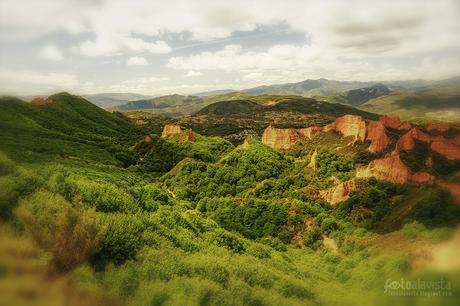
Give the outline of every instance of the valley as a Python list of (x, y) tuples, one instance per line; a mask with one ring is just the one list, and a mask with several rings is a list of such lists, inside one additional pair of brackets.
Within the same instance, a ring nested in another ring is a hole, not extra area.
[[(80, 301), (83, 295), (88, 305), (112, 304), (145, 305), (166, 303), (170, 305), (354, 305), (358, 297), (363, 305), (393, 305), (395, 300), (382, 292), (387, 279), (446, 278), (457, 289), (460, 284), (458, 273), (443, 269), (446, 263), (439, 259), (451, 247), (460, 218), (460, 161), (459, 126), (455, 124), (424, 124), (376, 114), (349, 106), (296, 96), (263, 95), (211, 103), (191, 115), (173, 117), (147, 112), (108, 112), (75, 95), (60, 93), (28, 103), (12, 97), (0, 98), (0, 200), (3, 237), (0, 244), (0, 261), (4, 280), (0, 286), (18, 293), (0, 297), (0, 303), (24, 303), (28, 291), (38, 301)], [(440, 305), (456, 305), (455, 290), (452, 297), (434, 297), (428, 302)], [(424, 306), (426, 299), (414, 296), (401, 301)], [(45, 290), (38, 280), (46, 278), (50, 288), (60, 288), (57, 293)], [(10, 251), (21, 255), (12, 257)]]
[(312, 98), (319, 101), (325, 101), (337, 104), (350, 105), (364, 111), (382, 115), (398, 116), (402, 119), (425, 123), (432, 121), (445, 121), (458, 124), (460, 116), (460, 81), (458, 77), (437, 81), (415, 80), (402, 81), (368, 82), (337, 81), (325, 79), (305, 80), (300, 82), (256, 87), (237, 91), (233, 90), (214, 91), (194, 94), (186, 96), (182, 95), (168, 95), (148, 99), (126, 100), (133, 96), (104, 94), (87, 97), (92, 103), (98, 103), (102, 99), (118, 99), (126, 102), (113, 106), (98, 105), (112, 111), (143, 111), (175, 117), (186, 115), (193, 115), (208, 105), (221, 101), (250, 101), (261, 104), (274, 103), (282, 97), (288, 98), (297, 97)]

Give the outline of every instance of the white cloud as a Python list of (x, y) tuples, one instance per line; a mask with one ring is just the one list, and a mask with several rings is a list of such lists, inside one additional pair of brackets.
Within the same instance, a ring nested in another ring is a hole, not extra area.
[(129, 66), (143, 66), (148, 65), (148, 61), (143, 57), (130, 57), (127, 61), (126, 65), (127, 64)]
[(221, 50), (214, 52), (203, 52), (196, 55), (171, 57), (167, 65), (170, 68), (184, 70), (192, 70), (196, 69), (207, 70), (242, 71), (282, 69), (287, 67), (290, 68), (294, 66), (301, 67), (306, 65), (308, 60), (314, 59), (318, 55), (316, 49), (307, 45), (303, 46), (285, 45), (276, 45), (263, 52), (244, 51), (241, 45), (227, 45)]
[[(106, 56), (113, 63), (131, 57), (147, 57), (152, 65), (166, 65), (170, 68), (168, 84), (173, 91), (176, 76), (183, 82), (212, 82), (218, 73), (222, 76), (220, 82), (223, 89), (231, 80), (238, 79), (245, 87), (256, 82), (263, 83), (283, 82), (320, 77), (343, 79), (424, 78), (444, 77), (455, 70), (460, 71), (459, 59), (460, 49), (460, 1), (448, 0), (409, 0), (391, 1), (369, 0), (287, 0), (283, 1), (247, 0), (220, 1), (208, 0), (131, 1), (115, 0), (85, 1), (75, 0), (1, 0), (0, 5), (0, 44), (7, 47), (2, 49), (2, 60), (7, 52), (13, 53), (26, 45), (33, 58), (43, 43), (53, 37), (57, 38), (54, 44), (76, 51), (70, 68), (68, 61), (62, 61), (59, 71), (86, 71), (97, 61), (79, 56)], [(207, 46), (222, 46), (222, 42), (248, 31), (263, 33), (264, 29), (276, 29), (281, 28), (304, 35), (301, 43), (280, 43), (274, 37), (269, 48), (270, 36), (264, 36), (262, 45), (255, 46), (258, 41), (240, 40), (238, 45), (208, 49)], [(93, 75), (104, 84), (121, 82), (111, 72), (119, 72), (120, 65), (108, 64), (100, 72), (95, 70)], [(189, 71), (200, 72), (215, 70), (216, 74), (207, 73), (201, 78), (180, 78)], [(59, 48), (56, 53), (43, 51), (42, 58), (59, 59)], [(42, 67), (41, 75), (53, 74), (48, 68), (29, 61), (27, 65)], [(165, 64), (165, 56), (150, 56), (150, 54), (174, 54)], [(185, 45), (195, 47), (179, 49)], [(14, 60), (10, 69), (15, 70)]]
[(417, 44), (439, 49), (458, 40), (459, 24), (459, 1), (445, 0), (411, 0), (389, 1), (353, 0), (346, 1), (336, 0), (313, 1), (309, 0), (297, 0), (275, 1), (255, 0), (250, 2), (243, 0), (236, 0), (223, 3), (210, 0), (187, 1), (183, 0), (171, 0), (167, 2), (143, 0), (128, 3), (120, 0), (90, 1), (64, 0), (59, 1), (51, 0), (3, 0), (1, 4), (0, 19), (1, 37), (6, 37), (26, 40), (32, 37), (42, 37), (64, 31), (70, 34), (85, 32), (92, 32), (97, 39), (96, 44), (103, 46), (126, 37), (134, 38), (133, 33), (150, 37), (158, 37), (165, 33), (190, 33), (189, 38), (202, 41), (228, 37), (236, 31), (251, 31), (260, 26), (283, 24), (293, 29), (303, 32), (312, 39), (313, 44), (323, 47), (354, 50), (354, 52), (378, 52), (408, 48), (415, 51)]
[(202, 72), (193, 70), (189, 70), (185, 75), (185, 77), (195, 77), (202, 76), (203, 74)]
[(410, 79), (414, 76), (429, 76), (429, 78), (442, 78), (457, 75), (460, 67), (460, 58), (451, 56), (429, 61), (422, 59), (414, 62), (411, 66), (375, 61), (367, 59), (342, 58), (334, 53), (326, 51), (322, 52), (313, 46), (276, 45), (260, 52), (244, 51), (242, 47), (237, 45), (229, 45), (215, 52), (202, 52), (194, 55), (171, 58), (167, 64), (169, 68), (180, 70), (191, 70), (196, 69), (221, 71), (229, 73), (245, 73), (241, 79), (255, 85), (254, 82), (269, 84), (299, 81), (308, 78), (325, 78), (341, 80), (377, 80)]
[(63, 59), (63, 55), (59, 48), (54, 44), (50, 44), (46, 45), (42, 48), (38, 54), (38, 57), (41, 59), (53, 61), (59, 61)]
[(165, 54), (170, 52), (171, 48), (166, 42), (159, 40), (153, 43), (151, 43), (139, 38), (125, 37), (114, 37), (116, 36), (108, 37), (104, 36), (92, 41), (85, 41), (80, 46), (80, 54), (87, 56), (110, 56), (126, 54), (132, 54), (145, 52), (149, 52), (153, 54)]
[(51, 73), (42, 73), (34, 71), (30, 71), (26, 70), (22, 71), (16, 71), (0, 68), (0, 84), (2, 84), (1, 90), (2, 94), (14, 94), (21, 93), (21, 95), (34, 94), (43, 94), (60, 91), (71, 91), (79, 87), (79, 82), (76, 76), (71, 74), (57, 73), (49, 72)]
[(141, 78), (131, 79), (123, 81), (123, 83), (130, 84), (147, 84), (159, 82), (164, 81), (166, 81), (170, 79), (166, 77), (149, 77), (147, 78)]
[(243, 80), (260, 80), (260, 78), (264, 75), (261, 73), (257, 72), (253, 72), (248, 74), (247, 74), (242, 77)]

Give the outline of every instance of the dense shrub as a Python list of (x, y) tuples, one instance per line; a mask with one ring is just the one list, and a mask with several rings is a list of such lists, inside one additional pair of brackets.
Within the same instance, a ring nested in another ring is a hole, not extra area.
[(99, 251), (95, 256), (94, 260), (96, 264), (101, 265), (111, 262), (118, 264), (122, 263), (127, 260), (133, 258), (139, 250), (144, 244), (143, 237), (143, 233), (147, 225), (147, 221), (144, 215), (138, 214), (130, 215), (113, 213), (115, 214), (106, 214), (101, 215), (101, 222), (107, 228), (101, 240), (101, 247)]
[(403, 185), (398, 185), (383, 181), (378, 181), (374, 179), (370, 179), (367, 186), (364, 187), (363, 190), (351, 194), (350, 198), (338, 205), (336, 211), (336, 217), (343, 219), (348, 220), (357, 225), (373, 228), (377, 226), (380, 221), (391, 211), (394, 197), (402, 194), (406, 191), (406, 187)]
[(409, 152), (404, 152), (406, 151), (401, 152), (400, 157), (402, 162), (406, 164), (411, 170), (415, 172), (422, 171), (425, 167), (425, 162), (429, 155), (430, 151), (429, 144), (416, 140), (415, 141), (415, 145), (413, 149)]
[(340, 180), (344, 181), (350, 178), (349, 173), (354, 167), (352, 159), (346, 156), (340, 155), (330, 151), (323, 150), (318, 153), (316, 160), (316, 171), (314, 179), (312, 180), (313, 184), (314, 184), (321, 188), (325, 188), (330, 187), (331, 182), (330, 180), (331, 176), (334, 176)]
[[(217, 222), (221, 226), (226, 229), (239, 232), (246, 237), (254, 239), (268, 236), (277, 237), (285, 242), (289, 241), (292, 235), (288, 228), (288, 207), (285, 205), (272, 203), (268, 201), (259, 199), (250, 199), (246, 200), (242, 208), (232, 198), (203, 198), (198, 205), (198, 209), (207, 214)], [(297, 221), (303, 223), (303, 219)]]
[(245, 251), (245, 247), (243, 241), (236, 235), (227, 231), (220, 229), (218, 229), (208, 235), (210, 241), (215, 244), (219, 246), (224, 247), (233, 252), (238, 253), (242, 253)]
[(112, 183), (106, 182), (97, 182), (78, 175), (71, 174), (65, 171), (54, 173), (50, 179), (49, 186), (51, 190), (64, 196), (69, 202), (76, 197), (81, 198), (86, 204), (92, 207), (95, 207), (96, 211), (107, 212), (137, 212), (141, 210), (141, 208), (137, 203), (133, 196), (125, 190)]
[(423, 199), (417, 203), (414, 209), (413, 216), (416, 220), (420, 222), (429, 227), (433, 227), (443, 225), (454, 224), (460, 222), (460, 206), (453, 204), (449, 194), (445, 191), (441, 190), (437, 190), (429, 196)]
[(160, 185), (156, 184), (149, 184), (144, 186), (135, 188), (134, 192), (139, 203), (143, 210), (152, 212), (158, 209), (159, 205), (172, 205), (173, 202), (169, 195)]
[(257, 183), (271, 178), (279, 178), (289, 168), (290, 163), (275, 151), (262, 145), (256, 141), (252, 141), (249, 149), (236, 149), (229, 154), (217, 165), (211, 165), (195, 161), (189, 161), (181, 167), (179, 174), (166, 180), (166, 184), (174, 190), (178, 198), (193, 201), (198, 201), (205, 197), (221, 197), (238, 195), (246, 192), (256, 186)]
[(140, 162), (141, 169), (145, 171), (164, 172), (168, 171), (180, 161), (186, 157), (208, 162), (216, 161), (222, 154), (228, 152), (233, 146), (232, 144), (219, 137), (204, 137), (197, 134), (196, 142), (182, 141), (172, 140), (174, 139), (166, 140), (161, 138), (153, 134), (152, 141), (146, 150), (145, 146), (138, 146), (138, 151), (142, 158)]
[(37, 245), (44, 250), (51, 253), (52, 257), (51, 263), (53, 267), (57, 272), (64, 273), (72, 270), (89, 259), (89, 257), (97, 251), (102, 233), (101, 228), (97, 222), (94, 211), (88, 210), (83, 210), (80, 204), (76, 203), (73, 206), (60, 196), (54, 195), (43, 191), (39, 191), (21, 202), (20, 206), (17, 211), (17, 215), (24, 225), (26, 231)]

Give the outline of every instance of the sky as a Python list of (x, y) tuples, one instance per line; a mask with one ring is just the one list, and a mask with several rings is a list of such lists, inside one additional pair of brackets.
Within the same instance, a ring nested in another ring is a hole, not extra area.
[(250, 0), (167, 0), (0, 0), (0, 94), (29, 95), (48, 94), (61, 91), (83, 94), (111, 92), (130, 92), (148, 95), (185, 94), (221, 89), (242, 89), (256, 86), (323, 78), (339, 80), (379, 81), (390, 80), (423, 79), (435, 80), (460, 75), (460, 0), (400, 0), (396, 1), (364, 0)]

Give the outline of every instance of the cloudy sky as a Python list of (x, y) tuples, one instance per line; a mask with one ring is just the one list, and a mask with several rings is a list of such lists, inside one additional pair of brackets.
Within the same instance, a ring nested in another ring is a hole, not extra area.
[(396, 1), (364, 0), (259, 0), (167, 0), (0, 0), (0, 94), (44, 94), (64, 90), (75, 93), (130, 92), (152, 95), (174, 93), (190, 93), (225, 88), (240, 89), (261, 85), (324, 78), (340, 80), (361, 80), (440, 79), (460, 74), (460, 0), (400, 0)]

